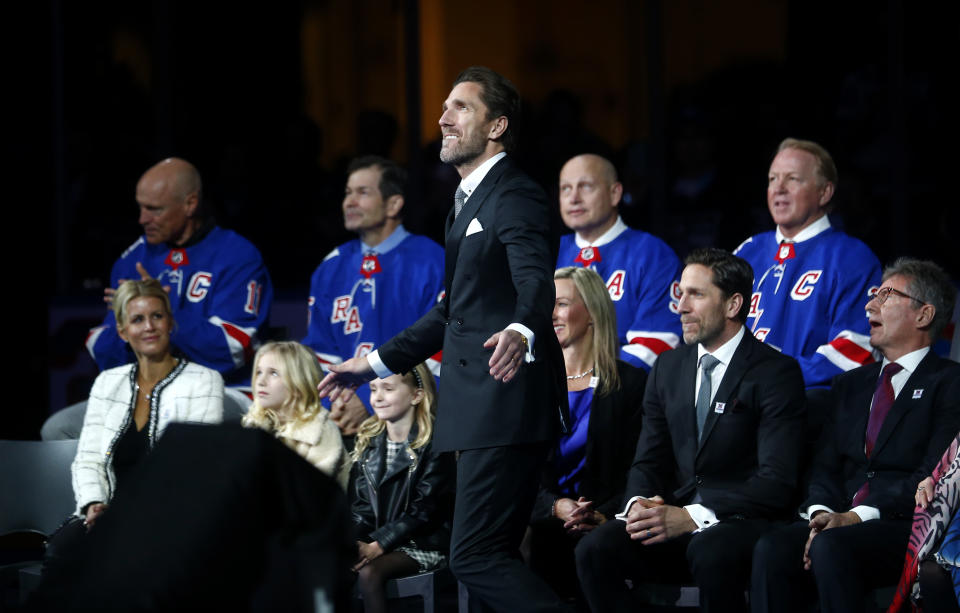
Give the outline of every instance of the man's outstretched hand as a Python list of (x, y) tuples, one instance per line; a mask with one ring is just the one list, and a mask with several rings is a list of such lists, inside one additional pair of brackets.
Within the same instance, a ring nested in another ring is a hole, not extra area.
[(341, 400), (344, 404), (352, 397), (357, 387), (377, 377), (366, 357), (350, 359), (340, 364), (328, 366), (330, 371), (318, 385), (317, 389), (321, 398), (329, 397), (331, 401)]

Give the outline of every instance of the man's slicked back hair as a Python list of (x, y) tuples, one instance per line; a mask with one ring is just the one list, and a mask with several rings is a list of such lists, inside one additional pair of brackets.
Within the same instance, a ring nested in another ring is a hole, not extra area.
[(488, 120), (503, 116), (507, 118), (508, 125), (500, 140), (506, 152), (510, 153), (515, 150), (519, 137), (521, 106), (521, 101), (518, 91), (511, 81), (502, 75), (486, 67), (480, 66), (472, 66), (461, 72), (454, 81), (453, 86), (463, 82), (473, 82), (480, 86), (480, 98), (488, 110)]

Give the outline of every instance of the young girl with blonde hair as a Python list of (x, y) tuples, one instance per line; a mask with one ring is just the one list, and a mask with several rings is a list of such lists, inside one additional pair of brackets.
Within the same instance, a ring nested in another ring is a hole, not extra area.
[(362, 424), (357, 435), (353, 454), (355, 477), (352, 498), (353, 517), (358, 539), (358, 558), (355, 567), (366, 613), (386, 611), (385, 583), (388, 579), (432, 570), (445, 564), (449, 545), (455, 463), (451, 453), (436, 453), (431, 444), (436, 396), (434, 379), (426, 365), (421, 363), (410, 372), (370, 381), (370, 404), (376, 414)]
[(329, 417), (329, 412), (321, 405), (317, 390), (317, 386), (322, 377), (317, 359), (311, 350), (295, 341), (265, 343), (257, 352), (254, 361), (252, 381), (255, 401), (241, 423), (247, 427), (257, 427), (272, 433), (284, 443), (321, 471), (335, 479), (345, 490), (349, 478), (350, 462), (342, 442), (340, 431)]

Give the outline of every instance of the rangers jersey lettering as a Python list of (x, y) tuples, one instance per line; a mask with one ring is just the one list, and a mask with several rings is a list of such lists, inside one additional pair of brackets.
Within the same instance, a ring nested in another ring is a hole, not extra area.
[[(246, 364), (258, 346), (257, 331), (267, 322), (272, 301), (272, 284), (259, 252), (251, 243), (234, 232), (214, 226), (186, 246), (172, 248), (168, 245), (149, 245), (142, 236), (115, 262), (111, 275), (111, 287), (117, 288), (119, 279), (140, 279), (135, 264), (142, 263), (148, 273), (170, 288), (169, 297), (177, 325), (171, 337), (173, 345), (191, 361), (217, 370), (236, 384), (249, 379)], [(125, 343), (118, 337), (113, 312), (108, 310), (104, 323), (88, 333), (86, 345), (101, 370), (129, 363), (134, 358)]]
[(604, 281), (614, 303), (617, 316), (617, 328), (621, 346), (621, 359), (649, 371), (659, 353), (678, 346), (681, 336), (680, 320), (677, 314), (678, 292), (681, 263), (670, 247), (657, 237), (628, 227), (619, 218), (614, 226), (594, 243), (588, 244), (572, 234), (561, 237), (557, 267), (574, 266), (588, 266), (596, 270)]
[[(410, 234), (401, 226), (382, 243), (373, 249), (377, 254), (365, 253), (361, 241), (355, 239), (340, 246), (326, 256), (313, 274), (308, 302), (308, 332), (302, 342), (313, 349), (323, 364), (336, 364), (351, 358), (365, 355), (407, 327), (432, 308), (442, 293), (444, 281), (444, 253), (441, 247), (426, 237)], [(357, 390), (357, 395), (369, 409), (369, 387), (363, 386)], [(435, 374), (439, 374), (439, 361), (431, 360), (427, 362)]]
[(758, 339), (780, 349), (798, 360), (807, 386), (828, 384), (834, 375), (870, 362), (874, 359), (869, 342), (869, 328), (864, 308), (872, 289), (880, 284), (881, 270), (879, 261), (865, 244), (831, 227), (827, 218), (823, 217), (800, 233), (796, 242), (779, 242), (776, 232), (763, 233), (746, 240), (734, 253), (747, 260), (754, 269), (754, 281), (747, 326)]

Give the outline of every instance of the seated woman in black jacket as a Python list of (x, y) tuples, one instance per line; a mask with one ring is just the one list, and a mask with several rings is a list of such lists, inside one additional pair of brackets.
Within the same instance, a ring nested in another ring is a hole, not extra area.
[(556, 300), (553, 316), (554, 328), (564, 353), (571, 418), (570, 432), (561, 436), (548, 464), (533, 512), (527, 541), (530, 566), (561, 595), (572, 596), (571, 590), (577, 583), (573, 551), (579, 537), (616, 514), (622, 506), (627, 474), (632, 461), (642, 421), (642, 400), (647, 372), (617, 360), (618, 351), (615, 309), (602, 279), (591, 268), (567, 267), (555, 271)]
[(434, 453), (431, 443), (436, 397), (434, 378), (425, 364), (419, 364), (411, 372), (370, 381), (370, 404), (376, 414), (363, 422), (357, 434), (354, 451), (354, 486), (352, 490), (352, 510), (358, 541), (358, 559), (354, 567), (367, 613), (386, 610), (385, 582), (391, 578), (433, 570), (445, 564), (450, 540), (449, 521), (452, 516), (455, 464), (452, 453)]

